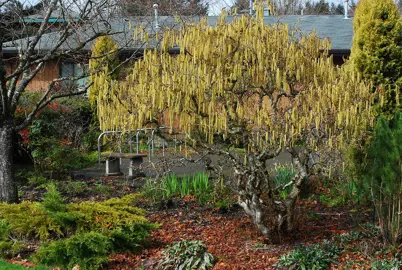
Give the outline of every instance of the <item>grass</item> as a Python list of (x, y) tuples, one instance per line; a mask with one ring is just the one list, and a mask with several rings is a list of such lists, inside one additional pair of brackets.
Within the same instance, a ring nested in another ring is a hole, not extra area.
[(48, 270), (49, 268), (43, 266), (33, 267), (35, 268), (25, 267), (20, 265), (4, 262), (6, 261), (0, 260), (0, 270), (19, 270), (23, 269), (40, 270)]

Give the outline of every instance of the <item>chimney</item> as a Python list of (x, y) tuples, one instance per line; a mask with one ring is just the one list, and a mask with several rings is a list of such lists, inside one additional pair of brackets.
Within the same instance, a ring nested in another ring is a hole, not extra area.
[(159, 29), (158, 16), (158, 4), (155, 4), (153, 5), (155, 17), (155, 29)]
[(348, 0), (344, 0), (344, 10), (345, 14), (344, 15), (345, 17), (343, 18), (348, 19)]
[(249, 5), (250, 15), (254, 15), (254, 2), (255, 1), (251, 0), (249, 1)]

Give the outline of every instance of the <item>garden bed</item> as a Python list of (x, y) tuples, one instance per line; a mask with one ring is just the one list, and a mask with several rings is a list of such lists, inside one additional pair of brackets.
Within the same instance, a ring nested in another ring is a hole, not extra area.
[[(207, 200), (214, 199), (198, 196), (191, 190), (186, 192), (181, 196), (177, 193), (171, 193), (169, 198), (163, 198), (164, 194), (158, 194), (159, 198), (144, 195), (136, 201), (136, 206), (147, 210), (146, 218), (153, 223), (162, 224), (159, 228), (151, 232), (151, 236), (142, 249), (135, 252), (115, 252), (110, 255), (107, 269), (157, 269), (158, 264), (163, 257), (163, 251), (169, 246), (184, 240), (199, 240), (205, 244), (208, 250), (215, 258), (214, 269), (275, 269), (283, 256), (287, 254), (293, 259), (298, 256), (297, 250), (301, 248), (307, 250), (320, 251), (322, 242), (326, 239), (333, 240), (333, 246), (324, 246), (337, 251), (333, 258), (328, 259), (329, 269), (345, 269), (371, 267), (374, 262), (387, 258), (392, 259), (398, 250), (385, 249), (378, 236), (369, 239), (355, 232), (363, 229), (359, 225), (372, 221), (372, 209), (362, 207), (346, 206), (330, 207), (324, 204), (320, 196), (315, 195), (301, 200), (298, 204), (298, 212), (299, 228), (291, 235), (283, 236), (281, 245), (271, 245), (261, 234), (252, 221), (237, 204), (233, 204), (234, 200), (229, 204), (211, 203)], [(115, 177), (106, 177), (101, 179), (86, 178), (72, 179), (56, 183), (66, 202), (72, 203), (101, 202), (107, 199), (143, 191), (138, 185), (134, 186), (123, 178)], [(31, 184), (24, 187), (22, 199), (40, 202), (43, 198), (45, 184), (37, 186)], [(35, 253), (41, 242), (31, 242), (31, 251), (16, 255), (10, 262), (18, 263), (24, 266), (30, 266), (29, 255)], [(164, 184), (165, 188), (177, 180), (171, 178), (170, 182)], [(328, 190), (323, 189), (319, 192), (326, 194)], [(301, 257), (300, 262), (307, 258)]]

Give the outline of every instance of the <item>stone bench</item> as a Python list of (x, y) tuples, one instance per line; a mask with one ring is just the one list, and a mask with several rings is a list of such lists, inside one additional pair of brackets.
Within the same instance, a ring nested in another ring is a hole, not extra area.
[(133, 178), (137, 176), (139, 167), (143, 162), (143, 158), (148, 156), (145, 154), (123, 153), (117, 153), (111, 152), (113, 153), (105, 153), (101, 156), (106, 158), (106, 171), (105, 175), (107, 176), (111, 176), (122, 175), (122, 173), (120, 169), (120, 159), (128, 159), (130, 160), (129, 171), (129, 178)]

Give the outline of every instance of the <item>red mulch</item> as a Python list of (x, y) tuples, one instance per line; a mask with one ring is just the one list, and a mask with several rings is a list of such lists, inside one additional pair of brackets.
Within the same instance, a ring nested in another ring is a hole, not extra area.
[[(230, 269), (273, 269), (278, 258), (292, 249), (297, 244), (309, 242), (317, 242), (329, 237), (335, 233), (346, 232), (356, 225), (357, 219), (368, 218), (360, 213), (353, 213), (346, 208), (340, 209), (325, 208), (316, 202), (304, 202), (300, 207), (304, 209), (305, 215), (298, 217), (301, 225), (298, 231), (294, 234), (284, 238), (282, 245), (265, 245), (266, 240), (253, 224), (251, 219), (240, 209), (225, 213), (221, 213), (215, 209), (204, 209), (195, 204), (182, 201), (180, 205), (175, 208), (156, 212), (148, 216), (149, 220), (162, 224), (160, 228), (152, 233), (150, 246), (138, 254), (116, 254), (111, 257), (111, 262), (107, 269), (135, 269), (142, 266), (146, 269), (153, 269), (161, 255), (161, 251), (168, 245), (183, 240), (201, 240), (208, 246), (208, 250), (218, 260), (213, 269), (217, 270)], [(347, 254), (344, 256), (353, 256), (353, 254)], [(348, 258), (341, 257), (341, 261)], [(308, 213), (313, 213), (310, 217)]]

